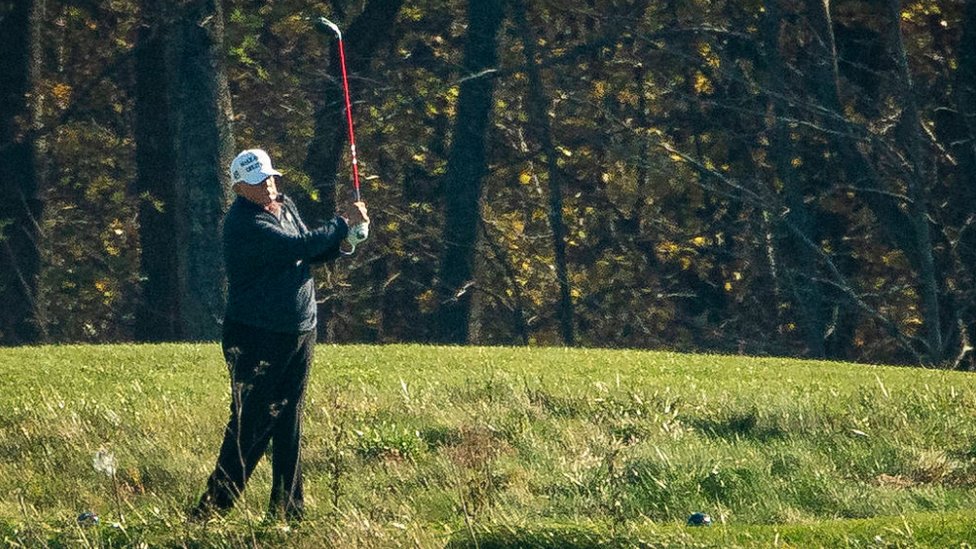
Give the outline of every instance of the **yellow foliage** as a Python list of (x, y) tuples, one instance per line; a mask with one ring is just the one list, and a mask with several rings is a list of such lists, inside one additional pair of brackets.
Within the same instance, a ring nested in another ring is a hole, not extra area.
[(890, 266), (897, 265), (903, 263), (904, 256), (901, 251), (894, 251), (887, 253), (883, 254), (881, 258), (882, 262), (885, 266)]
[(401, 14), (403, 18), (412, 21), (420, 21), (423, 17), (423, 10), (417, 7), (405, 7), (401, 9)]
[(593, 88), (591, 92), (592, 97), (597, 100), (602, 99), (606, 96), (607, 92), (607, 83), (604, 81), (598, 81), (593, 82)]
[(702, 72), (697, 72), (695, 76), (694, 88), (696, 93), (706, 95), (713, 93), (714, 89), (710, 80)]
[(933, 15), (937, 15), (942, 13), (941, 9), (936, 3), (930, 2), (914, 2), (909, 5), (905, 6), (901, 13), (901, 19), (906, 22), (914, 22), (921, 17)]
[(519, 176), (519, 180), (521, 184), (525, 185), (529, 184), (532, 180), (532, 175), (528, 172), (522, 172)]
[(517, 219), (512, 221), (512, 230), (517, 234), (524, 234), (525, 225), (524, 221), (520, 220), (521, 219)]
[(433, 290), (429, 289), (417, 297), (418, 305), (421, 312), (426, 313), (430, 313), (434, 311), (437, 305), (437, 300)]
[(720, 65), (720, 59), (712, 50), (711, 44), (707, 42), (700, 42), (698, 50), (700, 55), (706, 62), (710, 66), (717, 69)]
[(657, 245), (657, 252), (662, 255), (673, 255), (677, 253), (679, 249), (679, 247), (676, 243), (668, 241), (663, 241)]
[(638, 96), (634, 93), (629, 90), (623, 90), (617, 93), (617, 98), (620, 103), (635, 107), (637, 106), (638, 102)]
[(70, 101), (73, 89), (70, 85), (63, 83), (57, 83), (52, 87), (51, 92), (53, 98), (60, 108), (66, 108)]

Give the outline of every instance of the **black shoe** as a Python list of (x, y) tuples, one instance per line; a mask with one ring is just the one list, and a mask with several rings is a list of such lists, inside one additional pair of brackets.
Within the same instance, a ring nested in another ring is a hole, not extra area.
[(267, 514), (267, 520), (270, 522), (276, 522), (283, 521), (293, 526), (296, 526), (306, 519), (303, 507), (299, 506), (291, 506), (285, 509), (275, 505), (270, 507)]
[(229, 511), (229, 508), (222, 508), (213, 503), (211, 499), (204, 496), (196, 507), (192, 508), (187, 514), (188, 522), (205, 523), (221, 517)]
[(205, 523), (216, 517), (217, 513), (211, 508), (203, 506), (198, 506), (189, 510), (186, 515), (188, 521), (194, 523)]

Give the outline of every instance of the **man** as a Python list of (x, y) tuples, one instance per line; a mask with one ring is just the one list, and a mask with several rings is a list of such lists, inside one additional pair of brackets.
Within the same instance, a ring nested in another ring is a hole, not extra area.
[(279, 172), (274, 169), (267, 153), (259, 148), (242, 151), (232, 162), (230, 169), (234, 192), (238, 195), (224, 219), (223, 242), (228, 284), (228, 297), (224, 321), (222, 347), (231, 377), (232, 399), (230, 417), (215, 468), (197, 507), (190, 514), (200, 520), (231, 509), (268, 445), (272, 443), (272, 485), (269, 516), (300, 521), (304, 512), (300, 450), (302, 405), (315, 344), (316, 306), (310, 264), (339, 257), (342, 243), (354, 248), (365, 235), (369, 220), (364, 202), (353, 202), (338, 216), (312, 231), (305, 226), (293, 202), (277, 190)]

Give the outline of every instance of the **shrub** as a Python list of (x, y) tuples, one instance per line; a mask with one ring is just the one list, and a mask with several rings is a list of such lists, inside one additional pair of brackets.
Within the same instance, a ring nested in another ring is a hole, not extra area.
[(367, 426), (361, 431), (356, 431), (357, 438), (355, 451), (357, 455), (365, 459), (414, 459), (422, 452), (426, 450), (426, 444), (418, 432), (405, 428), (399, 427), (393, 423), (384, 421), (372, 426)]

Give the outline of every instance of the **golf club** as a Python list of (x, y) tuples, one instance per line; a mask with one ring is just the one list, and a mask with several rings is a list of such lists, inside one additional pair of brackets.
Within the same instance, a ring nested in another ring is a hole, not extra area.
[[(329, 34), (330, 30), (337, 37), (347, 119), (347, 123), (350, 146), (351, 160), (355, 198), (357, 202), (361, 201), (361, 197), (354, 129), (345, 57), (344, 46), (341, 31), (337, 25), (324, 17), (319, 17), (314, 21), (314, 26), (320, 33)], [(361, 223), (351, 228), (356, 242), (351, 242), (355, 251), (355, 245), (364, 240), (368, 237), (368, 223)]]

